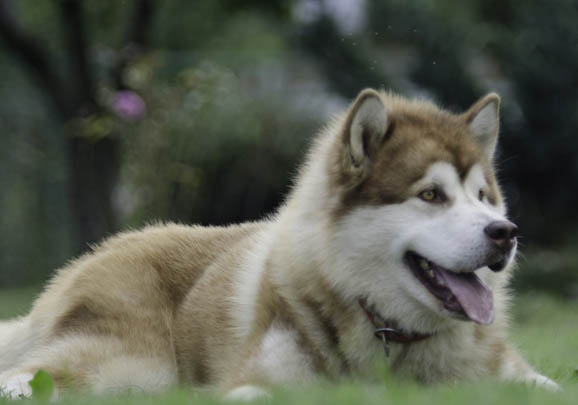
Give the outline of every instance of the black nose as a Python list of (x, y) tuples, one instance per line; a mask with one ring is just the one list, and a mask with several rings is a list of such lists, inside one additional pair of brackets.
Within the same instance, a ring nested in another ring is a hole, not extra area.
[(509, 221), (503, 220), (498, 221), (494, 221), (484, 228), (484, 231), (487, 236), (500, 250), (504, 251), (508, 251), (512, 249), (515, 243), (515, 239), (517, 235), (518, 228), (515, 224)]

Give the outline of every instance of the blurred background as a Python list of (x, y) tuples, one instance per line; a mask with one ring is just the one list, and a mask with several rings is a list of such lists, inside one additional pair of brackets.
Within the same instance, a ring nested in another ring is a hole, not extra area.
[(428, 97), (452, 110), (462, 111), (487, 92), (496, 91), (502, 96), (502, 127), (498, 166), (512, 218), (519, 224), (522, 233), (520, 267), (513, 286), (520, 292), (539, 291), (577, 303), (578, 296), (578, 133), (578, 3), (574, 0), (468, 0), (195, 0), (0, 0), (0, 289), (40, 284), (58, 267), (107, 235), (155, 221), (212, 224), (225, 224), (260, 218), (273, 211), (282, 201), (310, 140), (330, 116), (343, 109), (363, 87), (391, 89), (405, 95)]

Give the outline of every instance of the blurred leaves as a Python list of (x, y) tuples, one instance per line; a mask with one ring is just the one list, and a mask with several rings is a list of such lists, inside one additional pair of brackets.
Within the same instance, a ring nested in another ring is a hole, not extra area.
[(68, 125), (70, 128), (69, 132), (77, 136), (81, 136), (90, 139), (91, 142), (97, 142), (101, 139), (111, 135), (114, 129), (115, 124), (113, 119), (108, 115), (94, 114), (77, 120), (69, 121)]
[[(571, 243), (562, 243), (576, 233), (578, 193), (578, 136), (578, 27), (578, 8), (575, 1), (528, 0), (522, 7), (516, 0), (364, 1), (359, 2), (234, 0), (202, 1), (169, 0), (162, 2), (150, 24), (151, 50), (128, 58), (136, 50), (123, 42), (133, 2), (85, 2), (90, 62), (95, 77), (98, 108), (72, 120), (62, 128), (14, 59), (0, 58), (0, 93), (5, 101), (0, 106), (0, 187), (0, 208), (4, 214), (0, 222), (0, 284), (29, 283), (46, 276), (55, 265), (63, 262), (70, 254), (70, 220), (67, 157), (61, 135), (66, 131), (95, 143), (114, 138), (122, 142), (121, 177), (112, 197), (124, 228), (157, 219), (218, 224), (261, 218), (280, 204), (313, 133), (363, 87), (389, 88), (411, 96), (427, 96), (458, 112), (466, 108), (485, 92), (498, 91), (502, 96), (502, 133), (498, 163), (512, 217), (519, 223), (528, 255), (516, 280), (517, 289), (539, 288), (574, 297), (576, 266)], [(25, 26), (44, 39), (62, 74), (66, 51), (60, 26), (62, 19), (52, 3), (20, 0), (16, 8)], [(340, 7), (365, 7), (359, 28), (353, 29), (338, 18), (353, 19), (353, 11), (329, 12)], [(120, 79), (110, 74), (125, 60)]]
[(44, 371), (40, 370), (35, 373), (33, 379), (29, 383), (32, 390), (32, 398), (39, 401), (46, 402), (52, 399), (54, 392), (54, 381), (51, 375)]
[(131, 188), (134, 221), (138, 223), (151, 217), (193, 222), (220, 224), (258, 218), (273, 209), (288, 186), (298, 152), (302, 151), (307, 138), (318, 123), (314, 119), (304, 120), (295, 101), (291, 104), (291, 99), (299, 97), (286, 89), (282, 100), (271, 94), (264, 94), (258, 98), (246, 88), (248, 78), (240, 78), (227, 68), (210, 61), (203, 61), (195, 68), (184, 69), (178, 74), (176, 86), (153, 83), (147, 96), (156, 112), (147, 119), (131, 137), (125, 172), (125, 187)]
[(578, 256), (574, 243), (571, 243), (556, 249), (543, 249), (537, 248), (531, 249), (524, 249), (528, 252), (522, 255), (518, 260), (520, 269), (517, 273), (513, 281), (513, 287), (518, 290), (537, 290), (569, 299), (578, 300)]

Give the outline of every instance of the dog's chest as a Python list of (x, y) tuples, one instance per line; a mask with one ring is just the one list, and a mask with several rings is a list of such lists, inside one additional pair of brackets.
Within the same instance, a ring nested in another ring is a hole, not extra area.
[(485, 356), (486, 351), (483, 346), (475, 345), (466, 336), (446, 336), (442, 335), (432, 337), (425, 341), (413, 343), (396, 348), (392, 353), (390, 366), (395, 373), (413, 378), (425, 383), (442, 383), (460, 380), (468, 380), (485, 375)]

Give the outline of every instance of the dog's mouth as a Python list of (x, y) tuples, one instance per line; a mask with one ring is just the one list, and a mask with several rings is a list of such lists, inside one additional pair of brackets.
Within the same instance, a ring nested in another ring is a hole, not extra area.
[(415, 276), (426, 288), (431, 294), (441, 301), (445, 309), (457, 318), (468, 319), (480, 324), (490, 324), (494, 317), (492, 292), (480, 279), (474, 272), (458, 273), (448, 270), (413, 252), (406, 252), (405, 260)]

